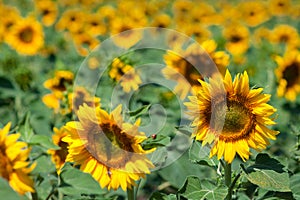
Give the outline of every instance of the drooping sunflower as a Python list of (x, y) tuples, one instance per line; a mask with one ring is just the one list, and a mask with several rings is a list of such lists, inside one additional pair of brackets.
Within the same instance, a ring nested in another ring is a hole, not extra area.
[(32, 179), (29, 177), (29, 173), (35, 168), (35, 164), (30, 165), (28, 158), (30, 151), (25, 142), (17, 141), (21, 135), (18, 133), (12, 134), (8, 134), (10, 129), (11, 123), (9, 123), (2, 129), (0, 129), (0, 176), (8, 181), (10, 186), (21, 195), (25, 194), (27, 192), (35, 192), (33, 187), (34, 183)]
[(44, 43), (44, 36), (43, 29), (40, 23), (34, 18), (29, 16), (29, 17), (22, 19), (18, 20), (15, 25), (12, 29), (10, 33), (7, 37), (6, 42), (18, 52), (22, 54), (29, 55), (33, 55), (37, 54), (39, 50), (43, 47)]
[(268, 20), (269, 19), (269, 15), (267, 11), (266, 4), (265, 6), (264, 2), (258, 1), (246, 1), (240, 3), (237, 8), (240, 11), (241, 15), (241, 20), (245, 22), (248, 26), (256, 26)]
[(201, 86), (198, 90), (195, 95), (190, 97), (190, 101), (185, 104), (190, 112), (190, 114), (193, 118), (192, 126), (196, 127), (193, 136), (197, 140), (202, 141), (203, 145), (213, 143), (211, 148), (210, 157), (217, 155), (218, 159), (224, 158), (227, 163), (231, 163), (237, 153), (243, 161), (248, 160), (250, 153), (250, 147), (259, 151), (266, 148), (269, 143), (269, 139), (276, 140), (276, 135), (280, 132), (269, 129), (267, 125), (274, 125), (275, 123), (270, 117), (277, 110), (267, 103), (270, 99), (271, 95), (266, 94), (262, 94), (263, 88), (253, 89), (249, 89), (249, 79), (246, 71), (242, 74), (238, 74), (233, 81), (228, 69), (224, 78), (217, 76), (210, 79), (209, 83), (199, 80)]
[(300, 92), (300, 52), (297, 50), (288, 50), (283, 57), (279, 56), (275, 56), (275, 62), (276, 60), (278, 66), (276, 70), (275, 71), (279, 84), (277, 90), (277, 95), (280, 97), (284, 96), (287, 100), (295, 101), (297, 96)]
[(134, 185), (136, 180), (138, 180), (146, 174), (150, 173), (150, 169), (154, 167), (151, 161), (145, 155), (146, 151), (142, 149), (141, 143), (147, 138), (143, 132), (139, 132), (138, 129), (140, 122), (139, 120), (134, 124), (125, 123), (122, 118), (121, 112), (123, 107), (120, 105), (114, 110), (110, 114), (99, 107), (95, 108), (89, 107), (85, 104), (80, 107), (77, 116), (79, 121), (68, 122), (65, 127), (69, 134), (63, 140), (69, 144), (67, 162), (74, 162), (75, 165), (80, 165), (80, 169), (84, 172), (90, 173), (100, 184), (102, 188), (114, 189), (115, 190), (121, 187), (124, 191)]
[(231, 54), (236, 55), (240, 55), (244, 53), (248, 50), (249, 46), (249, 35), (250, 35), (249, 31), (247, 27), (242, 25), (238, 23), (233, 23), (228, 26), (227, 25), (223, 31), (223, 34), (225, 38), (227, 41), (225, 46), (226, 48)]
[(57, 5), (54, 1), (50, 0), (44, 0), (42, 1), (38, 0), (34, 2), (38, 13), (40, 14), (42, 18), (42, 22), (45, 26), (49, 26), (53, 25), (57, 17), (58, 13), (58, 9)]
[(61, 140), (67, 135), (67, 133), (63, 126), (62, 128), (58, 129), (55, 126), (53, 130), (54, 132), (53, 136), (52, 134), (52, 139), (53, 143), (59, 147), (61, 148), (57, 150), (51, 149), (49, 149), (48, 152), (51, 156), (51, 159), (54, 164), (55, 164), (58, 175), (59, 174), (61, 169), (63, 166), (65, 162), (68, 152), (67, 148), (69, 144)]

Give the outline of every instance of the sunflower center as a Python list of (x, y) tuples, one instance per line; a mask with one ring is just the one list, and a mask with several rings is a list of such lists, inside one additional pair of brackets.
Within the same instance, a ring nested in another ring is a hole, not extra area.
[(133, 140), (124, 132), (120, 129), (118, 125), (109, 123), (100, 124), (100, 128), (97, 128), (94, 133), (88, 135), (88, 141), (87, 148), (96, 159), (100, 162), (109, 167), (118, 169), (123, 168), (130, 159), (132, 155), (133, 150), (131, 145)]
[(236, 102), (228, 102), (225, 118), (224, 126), (223, 129), (222, 134), (228, 135), (229, 134), (233, 134), (240, 133), (247, 125), (250, 121), (250, 117), (249, 112), (245, 107)]
[(23, 29), (19, 34), (19, 36), (20, 40), (24, 42), (24, 43), (28, 43), (32, 42), (34, 33), (33, 29), (31, 27), (27, 27)]
[(0, 151), (0, 176), (8, 180), (9, 180), (9, 176), (13, 170), (10, 164), (8, 157), (6, 155), (5, 150), (1, 148)]
[(280, 36), (279, 41), (283, 43), (285, 43), (289, 41), (289, 36), (285, 34), (284, 34)]
[(298, 62), (294, 62), (288, 66), (287, 67), (283, 72), (283, 77), (287, 82), (287, 86), (286, 86), (287, 88), (291, 87), (299, 82), (300, 70), (300, 63)]
[(230, 39), (231, 42), (236, 43), (242, 40), (242, 38), (241, 37), (237, 35), (233, 35)]
[(66, 142), (60, 141), (58, 144), (58, 145), (61, 149), (56, 151), (56, 153), (60, 159), (60, 163), (61, 162), (63, 163), (66, 159), (67, 153), (68, 155), (68, 149), (67, 151), (68, 144)]

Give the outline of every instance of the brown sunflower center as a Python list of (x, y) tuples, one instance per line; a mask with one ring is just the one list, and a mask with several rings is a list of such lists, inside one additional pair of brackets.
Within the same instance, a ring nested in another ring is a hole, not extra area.
[(58, 144), (58, 146), (62, 149), (60, 149), (56, 151), (57, 156), (60, 158), (60, 162), (63, 163), (65, 162), (67, 154), (68, 154), (68, 149), (67, 151), (68, 144), (66, 142), (60, 141)]
[(230, 41), (233, 43), (237, 43), (243, 39), (238, 35), (233, 35), (232, 37), (231, 35)]
[(284, 34), (280, 36), (279, 41), (283, 43), (285, 43), (289, 41), (289, 36), (286, 34)]
[(8, 180), (9, 180), (9, 176), (13, 170), (10, 163), (8, 158), (5, 152), (5, 149), (1, 148), (0, 151), (0, 176)]
[(283, 72), (283, 78), (287, 81), (287, 85), (286, 87), (288, 88), (293, 86), (299, 82), (300, 70), (300, 63), (298, 62), (294, 62), (292, 63), (288, 66), (286, 68)]
[(19, 37), (22, 42), (27, 43), (31, 43), (33, 39), (34, 32), (32, 28), (31, 27), (27, 27), (25, 28), (19, 33)]
[(228, 134), (234, 134), (239, 133), (244, 129), (246, 128), (247, 124), (249, 124), (251, 117), (250, 119), (249, 111), (243, 106), (236, 102), (228, 102), (227, 108), (226, 112), (224, 125), (222, 133), (223, 134), (227, 135)]
[(95, 132), (88, 135), (88, 141), (87, 148), (96, 159), (108, 167), (112, 168), (116, 168), (118, 169), (123, 168), (130, 159), (134, 151), (131, 145), (133, 141), (127, 134), (120, 129), (118, 125), (110, 123), (105, 123), (100, 125), (100, 127), (95, 130)]

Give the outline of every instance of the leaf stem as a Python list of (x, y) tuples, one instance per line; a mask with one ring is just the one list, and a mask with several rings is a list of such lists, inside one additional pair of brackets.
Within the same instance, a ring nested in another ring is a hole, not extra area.
[(128, 200), (135, 200), (134, 186), (133, 185), (131, 189), (129, 188), (127, 188), (127, 196)]
[(226, 198), (226, 200), (231, 200), (232, 198), (232, 194), (231, 179), (231, 172), (232, 174), (231, 168), (231, 164), (226, 162), (225, 163), (224, 168), (225, 180), (225, 184), (228, 188), (228, 192)]

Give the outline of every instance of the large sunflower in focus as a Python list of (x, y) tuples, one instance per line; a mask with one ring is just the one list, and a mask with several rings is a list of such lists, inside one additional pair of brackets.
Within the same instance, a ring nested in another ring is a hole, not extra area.
[(233, 81), (228, 69), (224, 79), (218, 76), (210, 79), (209, 83), (199, 80), (201, 85), (195, 96), (190, 96), (190, 101), (186, 105), (190, 111), (190, 115), (194, 118), (192, 125), (197, 128), (193, 136), (204, 145), (208, 143), (213, 143), (210, 156), (217, 155), (219, 160), (223, 155), (226, 162), (231, 163), (237, 153), (245, 162), (249, 157), (251, 148), (259, 151), (266, 148), (269, 143), (268, 139), (276, 140), (276, 135), (280, 132), (269, 129), (266, 125), (272, 125), (276, 123), (269, 117), (277, 110), (267, 103), (270, 99), (270, 95), (260, 93), (264, 90), (262, 88), (254, 89), (249, 89), (249, 81), (247, 72), (237, 75)]
[(33, 169), (36, 165), (32, 165), (29, 167), (28, 157), (31, 150), (27, 148), (27, 144), (24, 142), (17, 141), (20, 136), (19, 133), (12, 134), (8, 134), (11, 124), (9, 123), (2, 129), (0, 129), (0, 176), (8, 181), (11, 187), (20, 194), (24, 194), (27, 192), (34, 192), (33, 183), (32, 179), (28, 175)]
[(277, 63), (278, 67), (275, 71), (275, 73), (279, 82), (279, 85), (277, 89), (277, 95), (280, 97), (284, 96), (287, 100), (288, 99), (292, 101), (295, 101), (297, 96), (300, 92), (300, 52), (296, 50), (288, 50), (283, 57), (277, 56), (276, 55), (275, 60)]
[(122, 105), (119, 106), (109, 114), (104, 110), (99, 107), (95, 108), (90, 107), (85, 104), (80, 107), (77, 114), (79, 121), (73, 121), (66, 124), (65, 128), (70, 134), (63, 139), (69, 144), (68, 153), (69, 151), (66, 161), (69, 162), (74, 162), (75, 165), (80, 165), (80, 169), (85, 172), (89, 173), (100, 183), (101, 187), (115, 190), (120, 187), (124, 190), (133, 186), (136, 180), (138, 180), (146, 174), (151, 173), (149, 169), (154, 167), (150, 160), (145, 155), (146, 151), (141, 148), (141, 143), (147, 138), (144, 133), (138, 131), (139, 119), (134, 125), (123, 122), (122, 115), (121, 116)]
[(18, 52), (22, 54), (29, 55), (34, 55), (38, 53), (38, 52), (44, 44), (44, 36), (43, 29), (40, 23), (37, 21), (32, 17), (28, 17), (24, 19), (20, 19), (13, 27), (10, 33), (7, 37), (6, 40), (8, 44), (14, 48)]

